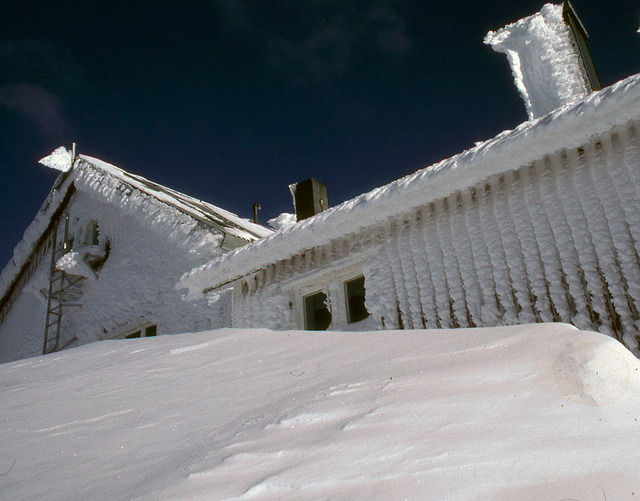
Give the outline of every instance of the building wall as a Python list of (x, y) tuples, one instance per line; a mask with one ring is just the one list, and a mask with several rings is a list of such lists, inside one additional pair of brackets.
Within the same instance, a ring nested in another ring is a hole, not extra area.
[(562, 321), (617, 337), (638, 355), (640, 309), (640, 130), (637, 122), (611, 131), (579, 148), (563, 151), (490, 179), (394, 219), (275, 264), (235, 283), (234, 325), (277, 328), (300, 328), (299, 302), (300, 284), (323, 272), (337, 277), (341, 269), (359, 262), (365, 276), (366, 303), (373, 325), (380, 328), (448, 328)]
[[(79, 286), (80, 294), (71, 300), (83, 307), (64, 307), (61, 346), (70, 343), (74, 345), (115, 337), (148, 323), (157, 325), (157, 334), (195, 331), (224, 326), (223, 320), (214, 309), (207, 308), (206, 298), (195, 302), (185, 302), (182, 292), (175, 289), (176, 280), (184, 273), (214, 257), (222, 251), (216, 246), (212, 246), (205, 252), (191, 253), (163, 235), (161, 223), (154, 232), (132, 215), (124, 215), (113, 206), (91, 196), (86, 192), (75, 192), (68, 206), (69, 229), (74, 241), (72, 250), (82, 248), (91, 221), (98, 221), (99, 245), (108, 248), (108, 257), (97, 272), (97, 278), (84, 278)], [(33, 267), (25, 283), (13, 298), (4, 319), (0, 324), (0, 363), (41, 354), (42, 350), (47, 303), (46, 295), (40, 291), (48, 291), (51, 249), (47, 246)], [(216, 240), (222, 241), (221, 233)]]

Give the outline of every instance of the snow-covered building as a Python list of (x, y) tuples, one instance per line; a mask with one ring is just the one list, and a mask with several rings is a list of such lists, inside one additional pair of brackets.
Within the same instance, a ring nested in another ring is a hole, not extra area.
[(601, 91), (586, 45), (586, 32), (568, 2), (562, 5), (545, 5), (540, 12), (488, 35), (485, 41), (507, 56), (531, 120), (457, 155), (311, 217), (252, 244), (219, 257), (187, 274), (180, 283), (195, 300), (230, 306), (232, 327), (265, 327), (273, 329), (379, 329), (472, 327), (560, 321), (615, 336), (638, 355), (640, 336), (640, 75), (633, 76)]
[(211, 205), (152, 182), (94, 158), (74, 154), (61, 147), (41, 162), (61, 172), (38, 214), (15, 249), (13, 258), (0, 274), (0, 362), (31, 356), (101, 339), (145, 336), (205, 329), (219, 325), (217, 311), (203, 301), (187, 302), (175, 287), (176, 280), (187, 271), (224, 253), (270, 234), (271, 230)]
[[(494, 326), (542, 322), (564, 322), (617, 337), (638, 356), (640, 345), (640, 74), (601, 90), (587, 49), (587, 33), (567, 1), (562, 5), (545, 5), (540, 12), (487, 35), (485, 42), (506, 55), (531, 120), (463, 152), (333, 208), (327, 208), (326, 194), (314, 181), (308, 184), (314, 215), (286, 225), (275, 232), (86, 156), (70, 161), (68, 152), (59, 152), (44, 162), (65, 169), (39, 215), (0, 278), (0, 352), (19, 358), (42, 350), (43, 314), (62, 337), (45, 335), (45, 351), (96, 339), (230, 327), (258, 327), (274, 329), (353, 330)], [(66, 303), (58, 299), (55, 278), (62, 273), (80, 281), (77, 302), (70, 287)], [(64, 308), (62, 324), (57, 321), (56, 306)], [(52, 257), (51, 247), (66, 251)], [(51, 349), (46, 339), (57, 339)]]

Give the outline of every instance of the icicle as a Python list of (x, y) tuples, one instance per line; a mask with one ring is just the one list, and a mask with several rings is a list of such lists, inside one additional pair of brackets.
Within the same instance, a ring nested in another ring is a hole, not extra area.
[(466, 326), (468, 314), (466, 304), (466, 299), (464, 293), (464, 286), (461, 281), (458, 261), (452, 243), (451, 230), (449, 222), (450, 217), (449, 204), (448, 199), (436, 201), (436, 228), (439, 238), (444, 261), (444, 269), (449, 292), (451, 315), (451, 327), (457, 327)]
[(599, 269), (599, 262), (589, 225), (589, 219), (585, 211), (585, 204), (591, 203), (587, 199), (594, 196), (583, 183), (586, 176), (584, 160), (584, 149), (568, 151), (557, 178), (559, 192), (572, 195), (564, 196), (563, 204), (567, 213), (571, 214), (571, 227), (577, 254), (579, 276), (586, 301), (586, 311), (591, 321), (578, 327), (588, 329), (599, 329), (606, 311), (601, 293), (602, 286), (600, 277), (596, 270)]
[(385, 248), (385, 252), (387, 257), (387, 261), (391, 267), (394, 286), (394, 294), (389, 298), (395, 298), (397, 302), (396, 308), (397, 328), (412, 328), (411, 319), (406, 281), (403, 273), (400, 253), (397, 241), (399, 237), (400, 229), (400, 223), (394, 220), (390, 223), (389, 230), (390, 239)]
[(481, 308), (483, 302), (476, 268), (475, 257), (473, 253), (469, 235), (469, 231), (464, 216), (465, 209), (462, 194), (458, 192), (450, 197), (450, 215), (449, 219), (454, 251), (456, 255), (464, 291), (465, 302), (469, 318), (467, 320), (468, 326), (473, 327), (482, 325)]
[(484, 235), (482, 221), (480, 217), (480, 203), (477, 188), (473, 187), (462, 195), (462, 214), (465, 219), (465, 225), (468, 230), (475, 271), (481, 292), (481, 325), (486, 326), (497, 325), (499, 315), (496, 300), (497, 294), (495, 286), (495, 279), (493, 269)]
[(532, 309), (526, 270), (522, 255), (522, 246), (515, 230), (513, 219), (513, 212), (508, 201), (508, 191), (512, 188), (506, 184), (505, 175), (500, 175), (493, 184), (495, 188), (494, 201), (494, 212), (499, 223), (498, 227), (501, 238), (510, 279), (513, 289), (514, 301), (516, 305), (515, 314), (521, 323), (531, 323), (535, 321)]
[(494, 211), (495, 186), (489, 183), (479, 186), (480, 210), (484, 240), (487, 245), (495, 282), (496, 295), (495, 300), (498, 313), (498, 322), (508, 325), (516, 323), (517, 319), (513, 290), (499, 228), (499, 222)]
[(441, 245), (438, 236), (435, 220), (437, 216), (435, 213), (435, 204), (431, 203), (425, 211), (425, 226), (424, 233), (426, 252), (435, 292), (436, 318), (436, 324), (442, 328), (452, 327), (450, 320), (450, 315), (449, 292), (444, 269), (444, 262)]
[[(520, 242), (522, 252), (523, 266), (526, 271), (526, 279), (529, 290), (531, 307), (536, 322), (544, 321), (549, 322), (553, 320), (548, 296), (548, 289), (544, 276), (544, 268), (535, 234), (535, 230), (526, 203), (521, 170), (505, 174), (510, 188), (508, 195), (508, 200), (511, 210), (514, 224), (514, 228)], [(524, 170), (529, 169), (525, 166)]]
[(402, 221), (402, 227), (399, 232), (396, 244), (403, 277), (407, 293), (407, 301), (409, 312), (409, 321), (407, 327), (414, 328), (423, 328), (421, 308), (420, 293), (418, 285), (416, 269), (410, 244), (410, 236), (415, 230), (411, 223), (412, 218), (408, 218)]
[(416, 270), (417, 279), (421, 300), (421, 306), (424, 317), (424, 324), (425, 328), (438, 328), (435, 291), (426, 253), (425, 237), (426, 219), (425, 209), (419, 209), (416, 215), (416, 224), (411, 233), (410, 246), (414, 259)]
[(612, 300), (615, 311), (615, 316), (612, 320), (612, 325), (619, 340), (621, 340), (622, 334), (619, 323), (624, 331), (636, 331), (632, 319), (633, 313), (629, 303), (629, 295), (625, 270), (627, 264), (623, 263), (619, 253), (623, 251), (628, 242), (629, 237), (617, 192), (607, 171), (607, 153), (608, 147), (599, 139), (589, 148), (593, 153), (593, 161), (590, 173), (595, 186), (594, 194), (599, 201), (603, 216), (604, 227), (601, 234), (606, 244), (602, 258), (603, 270), (612, 296)]

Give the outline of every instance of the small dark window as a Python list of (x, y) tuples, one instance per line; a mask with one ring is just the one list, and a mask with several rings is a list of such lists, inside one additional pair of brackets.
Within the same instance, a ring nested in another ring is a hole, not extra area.
[(331, 324), (332, 316), (326, 304), (327, 296), (324, 292), (318, 292), (304, 297), (304, 303), (305, 325), (306, 330), (326, 330), (329, 326)]
[(91, 221), (87, 226), (86, 231), (85, 242), (87, 245), (94, 246), (99, 244), (99, 232), (98, 225), (97, 221)]
[(365, 295), (364, 276), (362, 276), (345, 282), (345, 290), (347, 306), (347, 317), (348, 323), (354, 323), (365, 319), (369, 316), (369, 312), (366, 310), (365, 303)]
[(145, 337), (149, 337), (156, 336), (157, 330), (157, 326), (155, 325), (151, 325), (145, 329)]
[(137, 331), (135, 332), (130, 334), (125, 337), (126, 339), (139, 338), (141, 337), (141, 331)]

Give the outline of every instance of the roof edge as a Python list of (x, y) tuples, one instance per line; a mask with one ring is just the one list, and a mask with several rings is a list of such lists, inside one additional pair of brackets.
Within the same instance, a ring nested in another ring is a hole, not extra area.
[(557, 109), (542, 117), (525, 122), (513, 130), (508, 130), (465, 151), (348, 201), (288, 228), (278, 231), (273, 235), (218, 258), (184, 275), (178, 283), (178, 288), (187, 288), (189, 297), (196, 297), (206, 289), (212, 289), (263, 268), (276, 260), (286, 259), (305, 250), (371, 226), (473, 185), (491, 176), (519, 168), (545, 156), (564, 149), (581, 146), (591, 137), (605, 132), (616, 126), (640, 119), (640, 74), (636, 74), (600, 91), (592, 93), (580, 102)]

